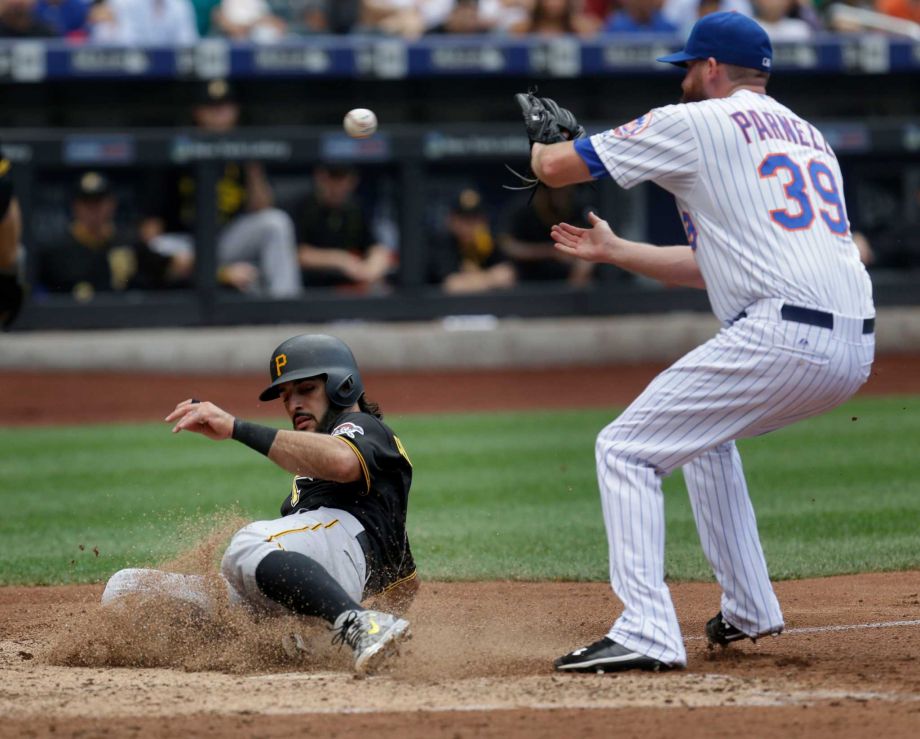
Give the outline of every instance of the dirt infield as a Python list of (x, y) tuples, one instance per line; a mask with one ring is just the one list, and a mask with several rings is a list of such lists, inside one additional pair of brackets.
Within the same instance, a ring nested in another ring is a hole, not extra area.
[[(239, 375), (173, 375), (138, 373), (17, 371), (0, 373), (0, 426), (160, 420), (181, 400), (190, 397), (210, 400), (242, 417), (283, 416), (283, 412), (277, 403), (259, 403), (255, 398), (266, 383), (265, 376)], [(369, 397), (375, 399), (388, 414), (451, 411), (484, 411), (504, 409), (603, 407), (628, 404), (665, 365), (659, 364), (637, 364), (559, 369), (408, 373), (382, 372), (364, 377)], [(890, 355), (876, 359), (871, 378), (861, 392), (867, 394), (920, 393), (920, 355)], [(571, 378), (561, 393), (555, 385), (561, 377)]]
[[(425, 583), (409, 612), (416, 633), (391, 671), (362, 681), (350, 677), (345, 653), (322, 654), (324, 666), (293, 666), (267, 652), (261, 669), (188, 672), (161, 668), (64, 667), (47, 664), (49, 645), (98, 618), (100, 586), (57, 588), (7, 588), (0, 591), (1, 736), (146, 736), (267, 737), (296, 735), (349, 737), (372, 733), (414, 737), (725, 736), (915, 737), (920, 717), (920, 573), (911, 572), (778, 583), (787, 618), (787, 634), (709, 652), (701, 636), (704, 623), (717, 607), (718, 591), (712, 584), (678, 583), (671, 588), (688, 645), (689, 668), (683, 672), (612, 675), (554, 675), (551, 659), (604, 633), (617, 609), (608, 587), (599, 583)], [(315, 631), (319, 651), (328, 649), (328, 634)], [(222, 644), (217, 638), (210, 645), (219, 660)]]
[[(425, 583), (409, 613), (416, 634), (390, 672), (364, 680), (351, 678), (346, 654), (329, 651), (328, 634), (314, 629), (317, 657), (313, 663), (292, 664), (265, 645), (256, 664), (239, 659), (239, 644), (262, 644), (273, 627), (260, 626), (256, 635), (203, 629), (182, 631), (176, 623), (148, 622), (129, 635), (132, 625), (106, 621), (97, 604), (102, 587), (0, 588), (0, 736), (163, 737), (397, 736), (414, 737), (722, 736), (915, 737), (920, 726), (920, 572), (861, 575), (777, 583), (787, 622), (786, 634), (709, 652), (701, 635), (705, 621), (718, 609), (718, 587), (708, 583), (674, 583), (671, 588), (688, 647), (689, 669), (666, 674), (558, 675), (551, 671), (552, 658), (605, 633), (619, 606), (604, 583)], [(280, 415), (278, 407), (253, 401), (264, 379), (250, 376), (226, 378), (89, 374), (0, 373), (0, 426), (161, 419), (178, 400), (192, 396), (210, 399), (243, 416)], [(564, 398), (550, 391), (563, 371), (478, 373), (383, 374), (366, 377), (367, 390), (389, 413), (619, 405), (634, 397), (660, 367), (648, 366), (567, 369), (577, 380)], [(920, 392), (920, 356), (880, 358), (864, 393)], [(203, 651), (205, 663), (178, 660), (173, 667), (130, 667), (130, 652), (100, 651), (99, 642), (167, 644), (175, 651)], [(73, 659), (84, 645), (93, 658)]]

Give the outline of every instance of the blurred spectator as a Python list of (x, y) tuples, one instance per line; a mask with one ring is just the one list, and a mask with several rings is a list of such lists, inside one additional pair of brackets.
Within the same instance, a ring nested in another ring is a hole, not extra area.
[(200, 37), (206, 37), (217, 31), (214, 21), (214, 16), (217, 9), (220, 6), (221, 0), (190, 0), (194, 12), (197, 30)]
[(362, 0), (308, 0), (302, 12), (302, 20), (304, 29), (310, 32), (319, 33), (348, 34), (357, 24), (361, 13)]
[[(915, 187), (905, 208), (900, 201), (889, 217), (876, 219), (874, 223), (866, 223), (860, 232), (854, 232), (854, 240), (862, 253), (867, 246), (871, 255), (871, 262), (863, 262), (879, 268), (905, 270), (920, 269), (920, 187)], [(862, 245), (857, 237), (866, 243)]]
[(804, 20), (798, 16), (799, 4), (798, 0), (753, 0), (754, 18), (766, 31), (772, 42), (787, 42), (804, 41), (811, 38), (813, 31), (811, 26)]
[(604, 26), (604, 31), (613, 33), (634, 32), (651, 32), (672, 33), (677, 31), (676, 25), (669, 21), (662, 11), (662, 0), (621, 0), (620, 9), (614, 11), (608, 18)]
[(440, 26), (445, 22), (454, 4), (454, 0), (363, 0), (359, 23), (361, 30), (381, 32), (390, 35), (398, 35), (410, 40), (416, 39), (430, 30)]
[(511, 287), (515, 281), (514, 267), (499, 254), (487, 215), (482, 208), (481, 195), (474, 190), (466, 189), (460, 192), (456, 200), (451, 206), (446, 219), (446, 230), (437, 235), (432, 242), (429, 276), (430, 281), (440, 284), (446, 293), (457, 294), (481, 292), (494, 289)]
[(515, 32), (545, 35), (555, 35), (570, 34), (589, 35), (597, 32), (601, 26), (596, 20), (580, 11), (580, 2), (576, 0), (536, 0), (529, 20), (515, 27)]
[(214, 22), (224, 35), (235, 40), (249, 40), (260, 43), (267, 43), (277, 41), (287, 33), (286, 23), (272, 12), (266, 0), (221, 0), (213, 13)]
[(54, 30), (35, 16), (36, 0), (0, 0), (0, 38), (45, 38), (57, 36)]
[(583, 0), (581, 4), (581, 9), (584, 14), (594, 19), (601, 27), (605, 20), (615, 8), (618, 5), (617, 0)]
[(86, 38), (88, 34), (87, 26), (90, 3), (86, 0), (37, 0), (35, 5), (34, 16), (40, 22), (53, 29), (55, 35), (77, 40)]
[(444, 22), (432, 29), (432, 32), (440, 33), (469, 34), (480, 33), (491, 30), (491, 26), (480, 14), (480, 0), (454, 0), (453, 6)]
[(22, 216), (19, 204), (15, 194), (11, 162), (6, 159), (0, 145), (0, 330), (5, 330), (10, 326), (17, 316), (26, 293), (26, 289), (22, 279), (22, 262), (23, 252), (20, 243)]
[(363, 292), (380, 288), (394, 261), (391, 250), (376, 239), (371, 225), (355, 197), (360, 176), (353, 167), (326, 164), (316, 166), (313, 176), (314, 189), (297, 207), (295, 217), (299, 259), (303, 284), (306, 288), (335, 286), (355, 288)]
[(94, 42), (141, 46), (193, 46), (199, 38), (194, 9), (190, 0), (105, 0), (91, 11), (91, 37)]
[[(221, 170), (215, 193), (219, 229), (216, 240), (219, 282), (248, 294), (278, 298), (291, 298), (300, 294), (294, 229), (290, 217), (283, 211), (273, 207), (273, 193), (262, 165), (257, 162), (227, 162)], [(192, 236), (195, 227), (196, 183), (190, 170), (175, 170), (149, 179), (150, 193), (145, 207), (146, 215), (140, 227), (142, 240), (157, 254), (172, 259), (174, 280), (180, 281), (191, 277), (194, 261), (194, 244)], [(193, 112), (196, 125), (201, 131), (219, 135), (231, 133), (237, 125), (240, 109), (228, 84), (223, 80), (213, 80), (201, 87), (198, 103)]]
[(503, 33), (512, 32), (523, 24), (529, 24), (536, 0), (479, 0), (479, 16), (484, 25), (494, 32)]
[(663, 0), (662, 13), (668, 22), (677, 27), (679, 35), (684, 38), (688, 35), (693, 25), (699, 18), (714, 12), (737, 12), (750, 17), (754, 16), (750, 0)]
[(920, 24), (920, 0), (878, 0), (876, 4), (876, 9), (880, 12), (890, 16), (907, 20)]
[(523, 203), (511, 211), (506, 228), (499, 236), (500, 249), (514, 264), (516, 277), (519, 282), (554, 280), (565, 281), (573, 285), (583, 285), (590, 282), (593, 264), (580, 260), (575, 260), (561, 253), (554, 247), (550, 234), (551, 226), (563, 222), (582, 227), (588, 227), (586, 216), (588, 208), (577, 187), (567, 187), (556, 189), (540, 186), (536, 190), (531, 204)]
[(96, 293), (125, 289), (136, 270), (136, 261), (131, 247), (132, 237), (118, 230), (115, 223), (117, 201), (105, 176), (96, 172), (86, 172), (78, 181), (71, 204), (72, 220), (65, 234), (52, 243), (36, 246), (37, 280), (40, 289), (56, 293), (70, 293), (79, 301), (90, 301)]

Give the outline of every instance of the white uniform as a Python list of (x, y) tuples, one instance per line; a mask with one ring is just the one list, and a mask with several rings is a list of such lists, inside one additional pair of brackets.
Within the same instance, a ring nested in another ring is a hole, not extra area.
[(614, 130), (599, 134), (576, 146), (595, 177), (609, 174), (625, 189), (650, 179), (673, 193), (716, 315), (726, 328), (659, 375), (627, 409), (598, 435), (596, 450), (599, 485), (610, 550), (610, 572), (613, 589), (626, 607), (607, 635), (629, 649), (673, 665), (686, 665), (686, 654), (664, 576), (664, 514), (660, 478), (683, 466), (702, 546), (722, 588), (722, 612), (727, 621), (751, 636), (779, 631), (784, 621), (769, 578), (735, 440), (761, 434), (826, 411), (847, 399), (867, 380), (874, 352), (872, 286), (851, 238), (837, 159), (818, 130), (769, 97), (742, 89), (727, 98), (662, 107)]

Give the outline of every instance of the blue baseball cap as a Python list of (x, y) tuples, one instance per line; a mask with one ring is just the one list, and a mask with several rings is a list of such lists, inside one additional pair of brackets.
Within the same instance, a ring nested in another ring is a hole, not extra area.
[(772, 65), (772, 45), (766, 31), (751, 18), (736, 12), (716, 12), (700, 18), (692, 28), (683, 50), (657, 59), (659, 61), (684, 66), (690, 61), (713, 58), (718, 62), (770, 72)]

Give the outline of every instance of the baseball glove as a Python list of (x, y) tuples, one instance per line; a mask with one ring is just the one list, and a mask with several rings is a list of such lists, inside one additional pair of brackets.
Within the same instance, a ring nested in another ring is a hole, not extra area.
[(532, 92), (515, 94), (515, 98), (522, 111), (526, 130), (531, 143), (550, 144), (580, 138), (586, 135), (585, 129), (577, 121), (573, 113), (567, 109), (561, 107), (551, 98), (539, 98)]

